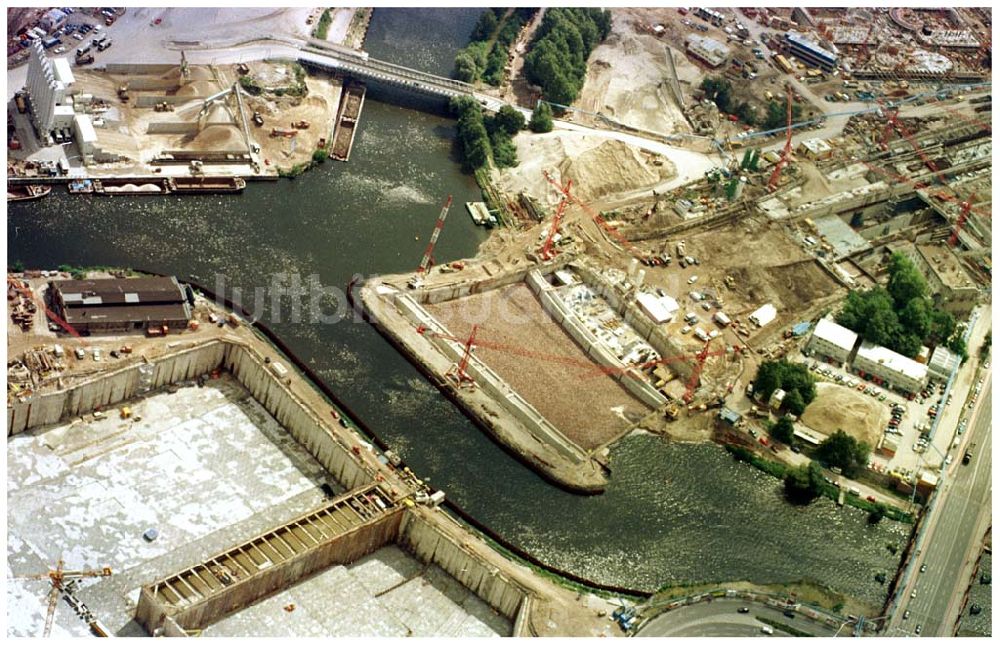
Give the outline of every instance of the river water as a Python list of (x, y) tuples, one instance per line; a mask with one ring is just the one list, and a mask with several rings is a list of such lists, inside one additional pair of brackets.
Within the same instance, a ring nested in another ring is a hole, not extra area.
[[(435, 255), (442, 261), (472, 255), (487, 234), (473, 226), (462, 205), (480, 195), (473, 179), (460, 173), (452, 145), (453, 123), (442, 117), (367, 100), (349, 164), (329, 163), (294, 180), (250, 184), (242, 195), (129, 198), (72, 197), (58, 189), (43, 200), (9, 205), (8, 258), (39, 269), (63, 264), (128, 266), (199, 278), (203, 284), (242, 288), (246, 306), (262, 306), (265, 321), (416, 470), (483, 522), (544, 561), (603, 583), (653, 589), (665, 583), (740, 580), (776, 582), (809, 578), (878, 605), (887, 589), (874, 580), (875, 573), (893, 573), (897, 562), (886, 546), (903, 544), (907, 527), (887, 521), (869, 527), (864, 513), (822, 500), (804, 508), (784, 502), (779, 481), (733, 460), (716, 446), (673, 444), (651, 435), (631, 435), (612, 450), (613, 476), (607, 493), (597, 497), (579, 497), (554, 489), (491, 442), (367, 324), (347, 322), (337, 324), (291, 323), (288, 299), (273, 308), (266, 290), (254, 299), (254, 286), (267, 287), (275, 274), (297, 274), (328, 286), (344, 287), (353, 274), (406, 272), (416, 266), (446, 194), (456, 200)], [(366, 46), (373, 56), (447, 75), (455, 49), (463, 46), (480, 10), (411, 10), (376, 9)]]

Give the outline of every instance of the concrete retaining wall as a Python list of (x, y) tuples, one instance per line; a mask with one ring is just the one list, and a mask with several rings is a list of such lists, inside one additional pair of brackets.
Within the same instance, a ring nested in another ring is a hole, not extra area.
[(55, 424), (64, 419), (90, 413), (99, 407), (105, 408), (143, 393), (166, 385), (189, 380), (209, 372), (220, 364), (225, 353), (226, 344), (214, 341), (192, 349), (181, 350), (159, 359), (154, 363), (147, 363), (141, 360), (97, 378), (60, 391), (33, 396), (25, 402), (19, 402), (7, 407), (9, 437), (30, 428)]
[(135, 617), (151, 634), (162, 625), (167, 615), (171, 616), (176, 624), (185, 630), (205, 628), (226, 615), (244, 608), (277, 591), (288, 588), (307, 576), (336, 564), (349, 564), (378, 549), (394, 542), (398, 534), (404, 511), (400, 510), (342, 534), (274, 566), (245, 579), (238, 579), (231, 585), (181, 610), (171, 613), (170, 606), (157, 601), (151, 587), (142, 587)]
[[(494, 277), (472, 282), (463, 282), (461, 273), (456, 274), (455, 282), (446, 285), (413, 291), (414, 296), (419, 303), (437, 303), (492, 290), (524, 281), (530, 271), (537, 271), (537, 267), (527, 267), (527, 268), (507, 273)], [(546, 273), (552, 272), (566, 265), (572, 260), (572, 256), (568, 254), (561, 254), (554, 260), (544, 265)]]
[[(607, 301), (612, 308), (628, 323), (664, 358), (682, 356), (684, 352), (661, 328), (645, 315), (632, 299), (626, 300), (609, 281), (586, 265), (574, 264), (571, 268), (596, 292)], [(672, 371), (682, 379), (689, 379), (692, 370), (691, 366), (684, 361), (668, 362)]]
[(105, 67), (107, 73), (112, 74), (143, 75), (161, 75), (179, 68), (179, 64), (151, 64), (129, 63), (109, 63)]
[(552, 292), (553, 288), (538, 270), (533, 270), (528, 273), (526, 280), (529, 287), (538, 297), (542, 305), (543, 310), (559, 323), (566, 332), (571, 336), (590, 358), (600, 365), (615, 370), (610, 373), (630, 393), (648, 406), (657, 408), (666, 404), (667, 399), (643, 378), (632, 371), (624, 371), (626, 365), (616, 357), (590, 332), (579, 318), (571, 312), (562, 300)]
[(200, 101), (208, 97), (206, 96), (197, 96), (189, 95), (185, 96), (177, 95), (141, 95), (136, 98), (134, 106), (138, 107), (147, 108), (152, 108), (159, 103), (166, 103), (174, 105), (179, 105), (194, 101)]
[[(510, 388), (508, 384), (488, 366), (472, 355), (465, 371), (475, 379), (478, 386), (482, 391), (490, 396), (526, 427), (535, 438), (552, 448), (565, 458), (577, 464), (587, 460), (587, 456), (583, 450), (567, 438), (528, 402)], [(409, 294), (396, 293), (393, 298), (398, 310), (415, 326), (422, 325), (430, 329), (447, 335), (447, 330)], [(441, 352), (453, 362), (458, 363), (464, 355), (464, 345), (456, 341), (433, 336), (426, 337)]]
[(150, 122), (147, 126), (147, 134), (167, 135), (172, 134), (183, 135), (199, 133), (199, 126), (197, 122), (171, 121), (164, 121), (162, 122)]
[(272, 372), (267, 369), (262, 357), (254, 351), (241, 345), (229, 344), (223, 364), (285, 429), (300, 443), (347, 489), (353, 489), (374, 480), (374, 474), (367, 472), (351, 453), (351, 448), (345, 446), (311, 413), (309, 408), (286, 388)]
[(448, 533), (444, 523), (430, 523), (417, 512), (406, 510), (397, 542), (411, 552), (423, 562), (436, 564), (511, 621), (515, 621), (524, 602), (528, 597), (527, 591), (489, 563), (461, 545), (459, 541)]
[(130, 91), (136, 91), (169, 90), (173, 91), (179, 89), (180, 85), (176, 79), (165, 79), (150, 77), (145, 78), (130, 78), (127, 84)]

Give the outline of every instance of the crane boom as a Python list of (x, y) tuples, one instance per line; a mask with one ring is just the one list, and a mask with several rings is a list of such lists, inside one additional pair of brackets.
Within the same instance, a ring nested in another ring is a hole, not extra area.
[(452, 197), (450, 194), (441, 211), (436, 223), (429, 242), (417, 270), (418, 273), (425, 273), (429, 268), (432, 262), (432, 254), (437, 241), (439, 237), (452, 202)]
[[(568, 202), (564, 194), (558, 206), (544, 243), (539, 254), (542, 260), (548, 260), (554, 256), (552, 248), (555, 235), (558, 230), (559, 225)], [(572, 185), (572, 180), (568, 180), (565, 189), (567, 193)]]
[(22, 286), (14, 279), (8, 279), (8, 284), (16, 291), (26, 298), (35, 302), (41, 305), (44, 311), (49, 318), (74, 337), (80, 339), (81, 335), (67, 322), (56, 314), (46, 305), (42, 299), (36, 299), (31, 289)]
[(786, 142), (781, 157), (777, 164), (769, 179), (768, 185), (768, 189), (771, 193), (777, 188), (777, 184), (781, 171), (786, 164), (791, 151), (792, 129), (792, 90), (790, 85), (786, 85), (787, 103), (787, 111)]

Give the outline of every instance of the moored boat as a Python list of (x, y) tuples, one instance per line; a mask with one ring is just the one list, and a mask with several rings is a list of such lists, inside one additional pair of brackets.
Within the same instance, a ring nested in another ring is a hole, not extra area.
[(51, 187), (46, 185), (12, 185), (8, 182), (8, 194), (7, 198), (8, 202), (15, 201), (19, 201), (37, 199), (48, 195), (51, 191)]

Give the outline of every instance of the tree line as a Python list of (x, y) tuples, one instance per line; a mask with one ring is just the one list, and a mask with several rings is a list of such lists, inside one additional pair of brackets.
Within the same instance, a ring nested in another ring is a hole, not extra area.
[(470, 36), (470, 43), (456, 54), (453, 75), (455, 79), (471, 83), (481, 80), (493, 86), (499, 86), (503, 80), (503, 74), (508, 58), (510, 47), (516, 39), (521, 30), (531, 19), (538, 10), (537, 8), (492, 8), (484, 11), (480, 16)]
[(836, 317), (837, 322), (859, 334), (866, 341), (883, 346), (911, 358), (918, 355), (921, 345), (933, 346), (944, 344), (965, 359), (967, 355), (966, 344), (953, 316), (949, 313), (935, 307), (929, 296), (926, 280), (910, 259), (900, 252), (892, 254), (889, 265), (889, 280), (886, 287), (875, 286), (863, 291), (854, 290), (850, 292), (841, 311)]
[(791, 363), (785, 360), (765, 361), (760, 365), (753, 383), (753, 393), (764, 402), (768, 401), (775, 390), (781, 389), (786, 392), (782, 405), (785, 409), (794, 415), (800, 416), (808, 404), (816, 398), (815, 380), (804, 364)]
[(494, 116), (485, 115), (480, 105), (474, 98), (466, 96), (452, 98), (449, 105), (452, 112), (457, 118), (457, 132), (465, 170), (472, 171), (484, 167), (492, 161), (498, 167), (512, 167), (518, 164), (515, 146), (511, 138), (526, 125), (524, 117), (516, 108), (505, 105)]
[(532, 49), (525, 58), (525, 73), (528, 80), (541, 88), (545, 100), (568, 106), (577, 98), (585, 80), (588, 58), (594, 47), (606, 38), (611, 28), (611, 16), (609, 11), (596, 8), (551, 8), (546, 11), (533, 42)]
[[(787, 106), (784, 101), (769, 100), (761, 115), (757, 108), (745, 101), (736, 101), (732, 93), (732, 83), (724, 77), (705, 77), (700, 87), (705, 93), (705, 97), (714, 102), (721, 112), (735, 115), (743, 122), (754, 127), (760, 127), (764, 130), (771, 130), (787, 125)], [(792, 107), (792, 116), (793, 122), (800, 118), (802, 111), (801, 104), (793, 102)]]

